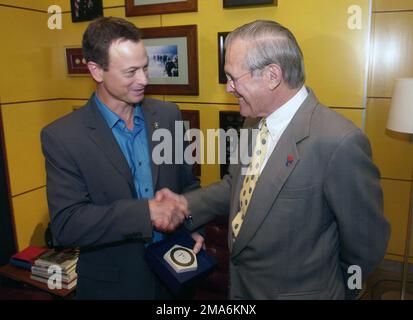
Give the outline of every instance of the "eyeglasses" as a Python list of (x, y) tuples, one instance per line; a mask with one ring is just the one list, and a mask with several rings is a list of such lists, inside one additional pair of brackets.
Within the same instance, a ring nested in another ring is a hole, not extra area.
[(235, 82), (239, 80), (245, 76), (251, 73), (251, 71), (249, 71), (236, 78), (233, 78), (227, 74), (226, 75), (227, 81), (230, 86), (234, 89), (235, 89)]

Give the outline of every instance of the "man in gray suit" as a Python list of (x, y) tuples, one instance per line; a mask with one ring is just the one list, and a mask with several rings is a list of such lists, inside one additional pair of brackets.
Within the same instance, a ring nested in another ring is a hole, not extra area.
[[(219, 182), (208, 187), (179, 196), (167, 190), (160, 190), (155, 197), (174, 199), (190, 209), (194, 228), (206, 223), (218, 215), (229, 214), (230, 284), (229, 298), (234, 299), (343, 299), (352, 295), (347, 280), (366, 279), (384, 256), (389, 238), (389, 225), (383, 215), (382, 194), (379, 171), (372, 162), (369, 141), (360, 129), (340, 115), (320, 104), (312, 91), (304, 86), (304, 66), (302, 53), (294, 36), (288, 29), (273, 21), (256, 21), (240, 27), (227, 36), (225, 70), (228, 79), (227, 90), (238, 99), (241, 115), (259, 119), (255, 127), (259, 131), (250, 164), (244, 167), (240, 164), (231, 166), (230, 173)], [(357, 281), (348, 281), (357, 286)], [(362, 271), (355, 274), (353, 270)]]
[[(198, 180), (193, 177), (191, 167), (185, 164), (169, 164), (155, 165), (151, 157), (154, 144), (151, 138), (154, 130), (164, 128), (174, 132), (176, 121), (181, 119), (179, 110), (175, 104), (144, 98), (144, 90), (148, 82), (148, 57), (138, 29), (126, 20), (115, 18), (101, 18), (91, 23), (83, 35), (83, 51), (90, 72), (97, 85), (97, 90), (84, 107), (58, 120), (44, 128), (41, 134), (42, 146), (46, 160), (47, 182), (47, 194), (53, 234), (60, 245), (81, 247), (76, 271), (78, 275), (77, 294), (78, 299), (143, 299), (172, 298), (144, 261), (145, 245), (168, 235), (155, 231), (171, 231), (185, 219), (185, 209), (172, 201), (159, 202), (153, 199), (154, 191), (167, 187), (178, 193), (191, 190), (199, 186)], [(197, 241), (194, 250), (199, 250), (204, 239), (197, 233), (192, 236)]]

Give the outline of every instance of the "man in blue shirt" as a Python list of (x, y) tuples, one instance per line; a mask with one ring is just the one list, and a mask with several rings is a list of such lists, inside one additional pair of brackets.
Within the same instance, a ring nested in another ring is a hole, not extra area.
[[(77, 293), (78, 299), (148, 299), (173, 298), (144, 261), (144, 254), (147, 244), (158, 241), (181, 224), (188, 213), (180, 204), (172, 200), (160, 201), (153, 199), (154, 192), (166, 186), (179, 194), (199, 187), (198, 180), (193, 177), (191, 166), (184, 164), (166, 164), (156, 165), (150, 158), (155, 145), (151, 138), (156, 128), (169, 129), (174, 137), (175, 121), (181, 119), (179, 110), (175, 104), (144, 98), (144, 90), (148, 82), (148, 57), (138, 28), (125, 20), (116, 18), (100, 18), (89, 25), (83, 36), (83, 51), (90, 72), (97, 85), (96, 91), (84, 107), (58, 120), (44, 128), (41, 135), (43, 151), (46, 159), (47, 181), (47, 193), (53, 234), (60, 245), (81, 247), (77, 267), (78, 280)], [(198, 251), (204, 242), (201, 235), (194, 233), (196, 244), (193, 250)]]

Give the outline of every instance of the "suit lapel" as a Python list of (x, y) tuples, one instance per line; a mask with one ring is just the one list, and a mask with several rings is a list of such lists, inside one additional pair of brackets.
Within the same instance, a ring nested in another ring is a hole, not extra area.
[(127, 162), (111, 130), (97, 108), (93, 98), (88, 101), (87, 109), (89, 107), (89, 115), (87, 121), (87, 126), (91, 129), (89, 135), (91, 139), (102, 151), (110, 162), (120, 174), (124, 176), (134, 191), (135, 189), (132, 176)]
[[(308, 96), (282, 135), (271, 155), (264, 169), (261, 174), (256, 186), (241, 229), (236, 240), (232, 246), (231, 256), (236, 256), (247, 245), (259, 228), (270, 211), (280, 192), (288, 178), (294, 170), (300, 160), (300, 156), (297, 149), (297, 144), (304, 139), (309, 136), (309, 131), (312, 114), (317, 104), (317, 100), (310, 90)], [(238, 199), (231, 214), (231, 221), (238, 210), (239, 194), (244, 176), (237, 182), (236, 191), (234, 198)]]
[(153, 189), (155, 192), (158, 178), (159, 170), (159, 166), (155, 164), (152, 160), (152, 151), (156, 145), (152, 138), (153, 133), (156, 129), (164, 126), (166, 124), (162, 124), (154, 108), (152, 108), (146, 103), (145, 99), (142, 104), (142, 109), (144, 116), (147, 133), (148, 145), (148, 151), (150, 159), (152, 175), (153, 185)]

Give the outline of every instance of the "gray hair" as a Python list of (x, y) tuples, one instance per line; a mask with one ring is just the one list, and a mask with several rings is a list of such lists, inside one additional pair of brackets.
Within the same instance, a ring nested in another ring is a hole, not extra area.
[(247, 42), (248, 49), (246, 55), (246, 63), (251, 72), (264, 69), (267, 65), (276, 64), (282, 69), (284, 79), (291, 88), (299, 88), (304, 84), (305, 78), (303, 54), (293, 34), (288, 29), (276, 22), (268, 20), (256, 20), (256, 21), (246, 24), (237, 28), (226, 37), (225, 49), (236, 39), (241, 39)]

